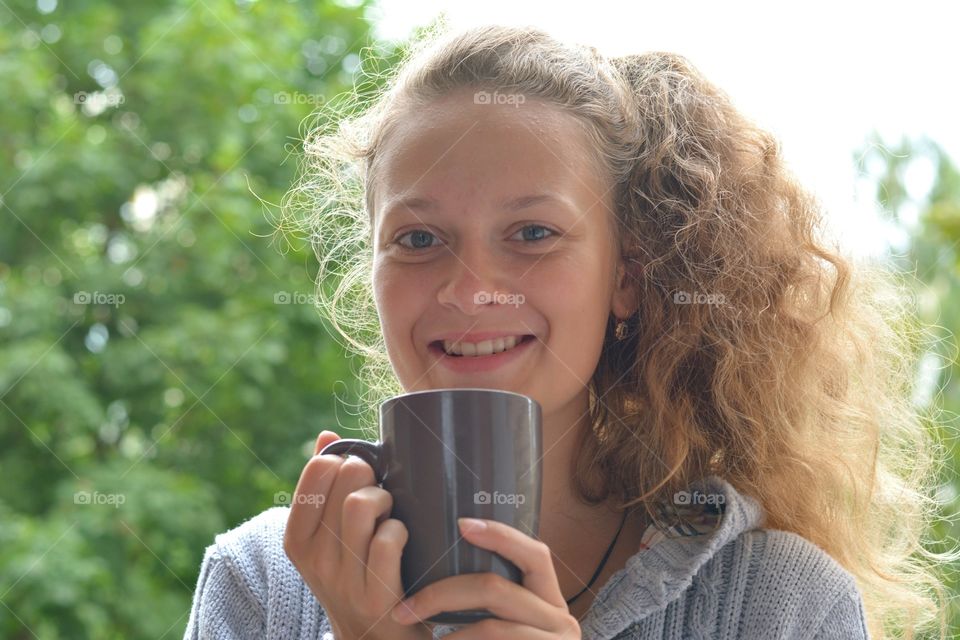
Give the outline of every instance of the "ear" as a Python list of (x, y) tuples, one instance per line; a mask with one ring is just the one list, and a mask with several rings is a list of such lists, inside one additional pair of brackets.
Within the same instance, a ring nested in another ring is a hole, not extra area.
[(641, 264), (635, 261), (621, 256), (617, 261), (615, 284), (612, 298), (611, 311), (617, 319), (625, 319), (635, 313), (639, 306), (637, 281), (643, 269)]

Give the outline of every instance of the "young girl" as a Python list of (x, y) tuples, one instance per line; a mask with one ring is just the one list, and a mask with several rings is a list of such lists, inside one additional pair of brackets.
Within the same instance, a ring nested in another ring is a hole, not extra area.
[[(606, 59), (593, 49), (565, 44), (536, 29), (490, 26), (424, 40), (368, 108), (358, 114), (331, 105), (306, 141), (305, 175), (286, 202), (289, 222), (307, 231), (321, 260), (321, 305), (346, 341), (365, 357), (372, 419), (380, 401), (397, 393), (452, 387), (497, 388), (529, 395), (543, 406), (543, 500), (538, 540), (498, 522), (460, 528), (467, 541), (505, 556), (524, 572), (520, 586), (492, 574), (466, 574), (431, 584), (403, 603), (399, 560), (408, 535), (365, 461), (315, 454), (304, 469), (290, 508), (275, 507), (217, 538), (204, 557), (186, 638), (333, 638), (337, 640), (431, 638), (885, 638), (896, 627), (910, 637), (936, 618), (941, 581), (918, 542), (936, 506), (926, 497), (937, 456), (906, 395), (912, 370), (911, 344), (898, 324), (907, 313), (891, 275), (850, 261), (821, 239), (820, 209), (788, 174), (772, 137), (749, 122), (681, 56), (657, 53)], [(423, 623), (441, 611), (486, 608), (497, 616), (468, 626)], [(317, 439), (315, 453), (338, 437), (326, 430)], [(324, 286), (328, 275), (337, 276), (333, 296)]]

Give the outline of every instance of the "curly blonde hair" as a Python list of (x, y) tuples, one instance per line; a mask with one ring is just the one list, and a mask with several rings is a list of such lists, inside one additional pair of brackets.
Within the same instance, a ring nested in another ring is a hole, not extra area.
[[(593, 48), (563, 42), (536, 28), (487, 26), (449, 33), (441, 23), (424, 31), (390, 73), (373, 72), (374, 83), (336, 97), (307, 121), (300, 178), (283, 199), (277, 231), (311, 241), (319, 261), (318, 306), (351, 351), (363, 357), (362, 429), (376, 438), (378, 403), (402, 390), (390, 365), (372, 293), (372, 211), (369, 200), (379, 150), (391, 124), (415, 107), (461, 87), (516, 93), (546, 101), (586, 123), (600, 165), (613, 178), (616, 225), (625, 264), (638, 289), (638, 311), (629, 320), (627, 339), (615, 341), (610, 318), (604, 349), (590, 383), (592, 430), (584, 430), (572, 471), (582, 500), (593, 505), (613, 497), (625, 505), (656, 503), (708, 474), (719, 475), (763, 506), (766, 527), (794, 532), (820, 546), (855, 577), (863, 595), (872, 638), (912, 637), (940, 619), (940, 637), (945, 637), (946, 601), (937, 563), (957, 557), (933, 553), (920, 544), (939, 507), (930, 494), (937, 485), (943, 451), (910, 401), (915, 366), (927, 332), (913, 319), (908, 286), (883, 264), (849, 258), (824, 238), (821, 208), (787, 171), (776, 139), (741, 115), (726, 96), (680, 55), (657, 52), (606, 59)], [(722, 304), (677, 304), (704, 293), (720, 298)]]

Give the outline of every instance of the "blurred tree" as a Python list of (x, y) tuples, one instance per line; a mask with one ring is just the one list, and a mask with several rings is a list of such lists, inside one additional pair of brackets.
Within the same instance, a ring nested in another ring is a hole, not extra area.
[(0, 6), (0, 150), (0, 470), (0, 638), (157, 638), (182, 636), (203, 550), (216, 535), (274, 504), (276, 491), (292, 491), (316, 435), (322, 428), (351, 429), (357, 423), (334, 401), (357, 402), (352, 367), (310, 303), (317, 263), (306, 246), (282, 252), (268, 241), (273, 228), (260, 200), (277, 204), (295, 177), (300, 122), (322, 102), (351, 87), (366, 52), (391, 61), (398, 51), (373, 51), (366, 3), (176, 0), (134, 3), (5, 0)]
[[(924, 325), (931, 327), (929, 344), (924, 344), (915, 397), (918, 410), (931, 417), (931, 428), (948, 453), (950, 463), (943, 473), (937, 498), (942, 507), (942, 520), (938, 522), (931, 537), (937, 541), (960, 541), (960, 440), (956, 418), (960, 412), (960, 362), (956, 337), (960, 332), (960, 173), (941, 147), (929, 139), (902, 140), (893, 145), (875, 135), (854, 155), (859, 172), (879, 206), (891, 231), (891, 260), (901, 272), (911, 275), (917, 303), (917, 317)], [(960, 577), (956, 567), (950, 567), (947, 576), (952, 606), (949, 623), (954, 637), (960, 637)], [(942, 542), (932, 542), (929, 549), (940, 552), (948, 548)]]

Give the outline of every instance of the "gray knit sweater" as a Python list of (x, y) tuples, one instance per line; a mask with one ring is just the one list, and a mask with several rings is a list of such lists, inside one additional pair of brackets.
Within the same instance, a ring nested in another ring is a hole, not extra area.
[[(580, 625), (585, 640), (671, 639), (832, 639), (855, 640), (869, 638), (861, 595), (852, 576), (819, 547), (791, 532), (762, 529), (762, 512), (756, 500), (739, 493), (723, 479), (711, 475), (695, 490), (724, 495), (721, 516), (709, 534), (661, 538), (648, 549), (642, 549), (603, 585)], [(206, 549), (184, 640), (292, 639), (329, 640), (334, 639), (323, 609), (283, 551), (282, 542), (289, 507), (273, 507), (221, 535)], [(460, 627), (452, 625), (436, 625), (433, 636), (437, 639)]]

